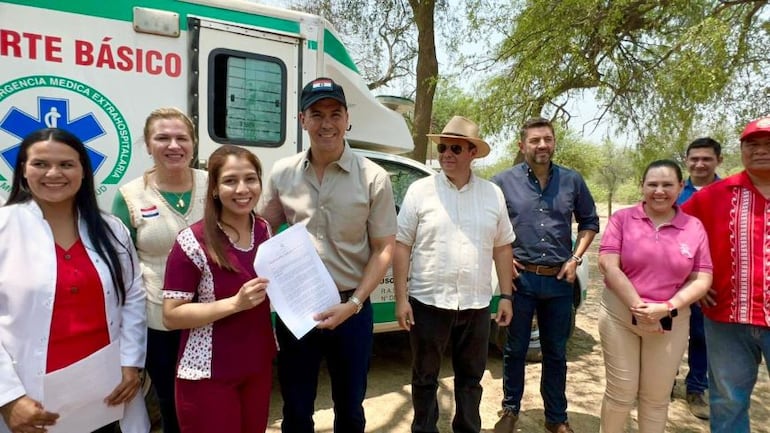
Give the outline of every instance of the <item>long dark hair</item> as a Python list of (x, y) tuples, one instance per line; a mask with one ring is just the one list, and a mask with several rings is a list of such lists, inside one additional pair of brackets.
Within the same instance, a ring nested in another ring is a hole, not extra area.
[(262, 170), (260, 161), (253, 153), (241, 147), (233, 145), (223, 145), (211, 154), (208, 162), (208, 183), (204, 215), (204, 237), (207, 247), (208, 254), (217, 265), (225, 269), (236, 272), (238, 271), (228, 258), (225, 251), (224, 242), (218, 225), (221, 219), (222, 209), (221, 199), (216, 195), (219, 184), (219, 179), (223, 167), (230, 155), (240, 159), (245, 159), (254, 166), (261, 184), (262, 180)]
[(98, 255), (107, 263), (113, 284), (118, 290), (118, 300), (121, 305), (125, 303), (125, 294), (126, 290), (123, 277), (123, 271), (115, 245), (119, 245), (128, 251), (128, 246), (123, 244), (103, 218), (97, 202), (91, 163), (84, 145), (76, 136), (64, 130), (56, 128), (48, 128), (32, 132), (22, 141), (17, 159), (15, 164), (11, 191), (6, 205), (28, 202), (34, 198), (30, 191), (27, 180), (24, 176), (24, 166), (27, 161), (29, 148), (34, 144), (43, 141), (57, 141), (70, 147), (78, 153), (80, 163), (83, 169), (83, 177), (81, 185), (75, 196), (74, 205), (86, 225), (88, 234)]

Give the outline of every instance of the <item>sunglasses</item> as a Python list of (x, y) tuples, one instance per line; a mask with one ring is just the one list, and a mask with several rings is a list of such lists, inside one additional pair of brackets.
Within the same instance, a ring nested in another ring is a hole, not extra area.
[(437, 148), (438, 152), (441, 154), (445, 153), (447, 149), (452, 150), (450, 151), (456, 155), (462, 154), (463, 150), (463, 146), (458, 144), (446, 145), (448, 144), (438, 143)]

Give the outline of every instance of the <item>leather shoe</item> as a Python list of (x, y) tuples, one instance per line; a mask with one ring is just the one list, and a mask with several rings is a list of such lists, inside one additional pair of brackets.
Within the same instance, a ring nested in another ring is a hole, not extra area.
[(494, 433), (514, 433), (516, 424), (518, 420), (518, 415), (507, 409), (504, 409), (500, 414), (500, 418), (494, 426)]
[(574, 433), (574, 430), (570, 427), (568, 422), (558, 423), (553, 423), (545, 422), (545, 428), (548, 432), (553, 433)]
[(708, 420), (710, 416), (710, 409), (709, 404), (704, 395), (704, 393), (687, 393), (686, 398), (690, 412), (699, 419)]

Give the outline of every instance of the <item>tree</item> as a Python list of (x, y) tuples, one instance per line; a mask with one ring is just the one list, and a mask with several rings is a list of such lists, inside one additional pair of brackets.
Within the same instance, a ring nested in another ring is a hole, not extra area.
[[(595, 144), (583, 139), (576, 131), (554, 124), (556, 139), (556, 149), (552, 160), (558, 164), (575, 170), (585, 178), (593, 176), (601, 167), (601, 156), (599, 148)], [(519, 151), (519, 136), (517, 135), (508, 144), (508, 150), (501, 159), (489, 166), (474, 170), (481, 176), (488, 178), (501, 171), (523, 161), (523, 156)]]
[(734, 125), (763, 113), (770, 104), (770, 58), (765, 51), (770, 44), (767, 0), (540, 0), (496, 2), (493, 8), (487, 5), (493, 0), (474, 0), (478, 11), (490, 11), (487, 16), (476, 15), (476, 19), (489, 27), (502, 29), (504, 37), (484, 63), (480, 58), (479, 69), (491, 75), (482, 88), (485, 99), (485, 115), (494, 131), (510, 130), (512, 118), (522, 120), (535, 114), (570, 121), (569, 102), (589, 90), (595, 91), (600, 113), (594, 121), (599, 122), (609, 114), (625, 132), (633, 132), (641, 139), (651, 130), (671, 136), (680, 136), (698, 121), (713, 124), (714, 113), (728, 113)]
[(355, 61), (359, 71), (370, 89), (375, 89), (406, 78), (413, 79), (413, 65), (417, 55), (416, 36), (411, 8), (403, 1), (372, 2), (364, 0), (342, 0), (338, 1), (328, 0), (317, 1), (309, 0), (296, 0), (291, 2), (291, 8), (322, 16), (329, 21), (340, 34)]
[(436, 85), (439, 74), (437, 57), (436, 53), (434, 13), (436, 4), (436, 0), (408, 0), (414, 14), (415, 22), (418, 32), (418, 50), (416, 74), (416, 90), (414, 120), (413, 139), (415, 146), (412, 157), (416, 160), (425, 162), (426, 158), (428, 139), (425, 134), (431, 133), (432, 108)]
[(598, 169), (596, 173), (596, 177), (606, 193), (606, 197), (608, 206), (608, 211), (607, 215), (612, 215), (613, 210), (612, 205), (615, 200), (615, 196), (621, 184), (628, 179), (629, 173), (633, 173), (632, 160), (631, 152), (626, 148), (618, 148), (608, 139), (600, 146), (601, 156)]
[(379, 2), (364, 0), (295, 0), (291, 7), (326, 17), (339, 32), (352, 53), (360, 70), (370, 89), (375, 89), (396, 82), (405, 83), (410, 79), (412, 84), (404, 87), (414, 90), (415, 103), (412, 134), (415, 146), (412, 157), (417, 160), (425, 161), (428, 140), (425, 135), (431, 132), (433, 100), (439, 75), (435, 38), (437, 9), (443, 13), (437, 14), (445, 23), (454, 19), (447, 13), (448, 5), (446, 0), (394, 0)]

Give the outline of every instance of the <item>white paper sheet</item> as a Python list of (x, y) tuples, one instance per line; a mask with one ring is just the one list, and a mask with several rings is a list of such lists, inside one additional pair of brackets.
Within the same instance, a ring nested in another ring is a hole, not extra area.
[(255, 258), (254, 267), (258, 275), (269, 280), (267, 291), (272, 306), (294, 336), (299, 339), (316, 326), (317, 322), (312, 318), (316, 314), (322, 312), (341, 301), (338, 290), (331, 276), (321, 260), (304, 225), (296, 224), (263, 243), (259, 247)]
[(43, 405), (47, 411), (61, 415), (54, 426), (48, 427), (48, 433), (63, 433), (90, 432), (122, 418), (125, 405), (107, 406), (104, 400), (120, 383), (122, 379), (119, 344), (115, 341), (86, 358), (64, 368), (45, 375), (44, 380), (44, 394)]

